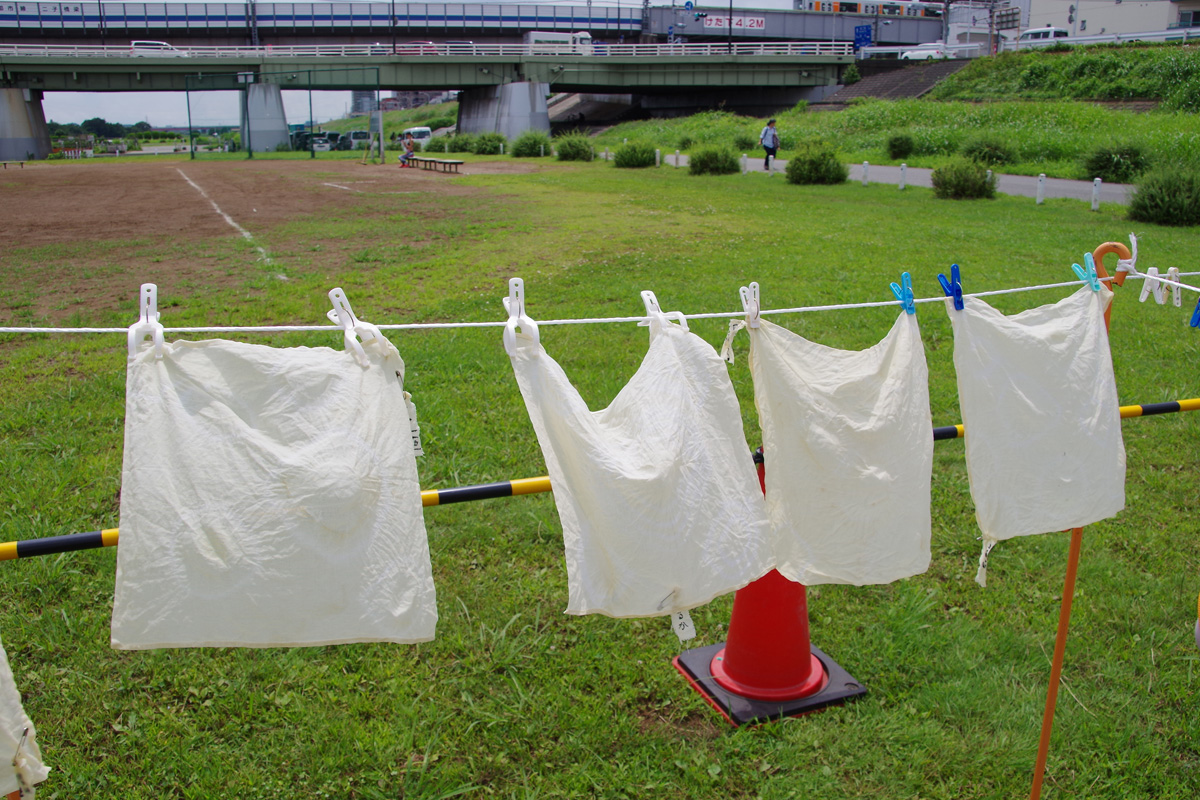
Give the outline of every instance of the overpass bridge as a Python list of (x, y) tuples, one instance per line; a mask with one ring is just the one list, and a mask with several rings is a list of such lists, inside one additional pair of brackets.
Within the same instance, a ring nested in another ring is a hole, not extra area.
[(281, 95), (282, 89), (460, 89), (459, 128), (466, 132), (499, 131), (512, 138), (527, 129), (550, 129), (545, 97), (549, 91), (616, 93), (647, 95), (702, 95), (709, 105), (726, 98), (730, 108), (757, 103), (764, 107), (792, 104), (839, 82), (840, 71), (855, 59), (850, 42), (743, 42), (688, 44), (622, 44), (594, 46), (434, 44), (402, 45), (322, 45), (267, 47), (193, 47), (171, 56), (135, 57), (128, 47), (26, 44), (0, 46), (0, 159), (43, 157), (50, 149), (40, 99), (46, 91), (202, 91), (235, 90), (242, 92), (243, 127), (254, 130), (255, 149), (271, 149), (285, 134)]

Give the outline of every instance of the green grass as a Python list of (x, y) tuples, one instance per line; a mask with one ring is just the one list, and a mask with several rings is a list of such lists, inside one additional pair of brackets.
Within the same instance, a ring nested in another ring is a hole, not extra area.
[[(184, 650), (120, 654), (107, 647), (115, 552), (97, 551), (0, 563), (0, 631), (52, 772), (46, 797), (199, 798), (352, 798), (515, 797), (1012, 798), (1028, 791), (1054, 639), (1067, 542), (1060, 534), (1004, 542), (993, 552), (986, 591), (974, 585), (978, 542), (960, 441), (938, 444), (935, 453), (933, 566), (926, 575), (885, 587), (814, 587), (809, 596), (813, 640), (869, 688), (865, 699), (812, 716), (739, 731), (728, 728), (668, 665), (680, 648), (665, 621), (567, 617), (561, 533), (551, 497), (532, 496), (426, 509), (441, 620), (436, 641), (418, 646), (363, 645), (289, 650)], [(641, 289), (653, 289), (665, 309), (693, 313), (736, 309), (738, 285), (759, 280), (766, 308), (891, 299), (887, 284), (908, 269), (919, 297), (939, 294), (935, 274), (961, 263), (967, 292), (1072, 279), (1069, 264), (1104, 240), (1123, 240), (1130, 228), (1120, 207), (1002, 197), (984, 204), (936, 201), (928, 190), (882, 186), (805, 187), (762, 176), (690, 177), (682, 170), (618, 170), (607, 164), (551, 165), (535, 173), (454, 178), (470, 194), (365, 197), (360, 205), (256, 234), (276, 262), (264, 267), (234, 238), (189, 243), (196, 257), (228, 260), (248, 274), (238, 287), (204, 287), (191, 278), (158, 280), (165, 325), (322, 321), (329, 287), (343, 286), (358, 316), (372, 322), (502, 320), (507, 278), (524, 277), (528, 311), (535, 319), (639, 314)], [(1119, 517), (1087, 528), (1045, 797), (1194, 798), (1200, 791), (1200, 717), (1195, 712), (1199, 656), (1192, 641), (1200, 550), (1197, 535), (1199, 414), (1127, 420), (1128, 507)], [(0, 542), (116, 526), (122, 441), (124, 341), (122, 336), (0, 336), (0, 465)], [(423, 488), (437, 488), (544, 474), (543, 463), (496, 328), (394, 333), (420, 413), (426, 456), (418, 461)], [(1186, 328), (1186, 309), (1136, 303), (1133, 282), (1116, 297), (1111, 339), (1119, 393), (1123, 404), (1200, 396), (1197, 332)], [(542, 340), (594, 409), (610, 402), (645, 353), (646, 332), (632, 324), (542, 327)], [(885, 334), (897, 312), (892, 308), (788, 316), (783, 325), (832, 347), (866, 348)], [(934, 425), (958, 422), (950, 326), (940, 305), (921, 305), (919, 318), (930, 367)], [(1139, 225), (1142, 266), (1194, 268), (1194, 233)], [(43, 247), (0, 253), (0, 264), (31, 293), (39, 269), (71, 270)], [(695, 611), (699, 646), (723, 640), (731, 609), (728, 596)], [(759, 441), (743, 337), (732, 370), (752, 447)], [(1065, 296), (1065, 289), (991, 298), (1008, 314)], [(245, 338), (277, 345), (340, 345), (332, 336), (279, 334)], [(131, 299), (151, 256), (136, 245), (124, 259)], [(691, 330), (719, 347), (726, 320), (694, 320)], [(343, 241), (341, 266), (316, 266), (316, 251)], [(79, 317), (79, 324), (129, 324), (133, 305), (124, 314)], [(0, 321), (21, 316), (5, 302)]]

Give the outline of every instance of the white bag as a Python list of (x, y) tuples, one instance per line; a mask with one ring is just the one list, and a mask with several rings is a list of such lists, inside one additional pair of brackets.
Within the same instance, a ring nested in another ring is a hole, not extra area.
[(195, 646), (304, 646), (366, 641), (415, 642), (433, 639), (437, 615), (430, 560), (402, 378), (404, 365), (394, 347), (381, 337), (365, 344), (367, 366), (360, 366), (351, 353), (324, 348), (281, 349), (227, 341), (176, 342), (165, 346), (162, 360), (147, 346), (128, 365), (125, 441), (116, 588), (112, 625), (112, 647), (119, 649)]
[(1062, 301), (1006, 317), (979, 298), (965, 297), (962, 312), (947, 304), (955, 339), (954, 353), (970, 487), (985, 545), (977, 581), (985, 585), (987, 551), (999, 540), (1082, 527), (1114, 515), (1124, 508), (1125, 459), (1118, 402), (1108, 337), (1103, 317), (1113, 295), (1106, 286), (1095, 292), (1086, 286)]
[(615, 617), (666, 615), (696, 607), (765, 575), (772, 565), (763, 498), (744, 434), (738, 403), (725, 366), (710, 344), (660, 316), (651, 323), (649, 350), (639, 369), (606, 410), (590, 412), (557, 363), (530, 337), (518, 334), (510, 359), (545, 458), (563, 529), (569, 588), (568, 614), (600, 613)]
[[(47, 779), (49, 769), (43, 765), (33, 724), (25, 713), (3, 645), (0, 642), (0, 798), (22, 789), (28, 790), (21, 797), (34, 797), (33, 786)], [(14, 767), (14, 754), (17, 762)]]
[(925, 572), (930, 564), (931, 514), (930, 501), (933, 442), (928, 390), (928, 371), (916, 317), (902, 312), (884, 341), (864, 351), (843, 351), (817, 344), (764, 320), (749, 330), (751, 339), (750, 364), (764, 444), (767, 509), (772, 528), (779, 571), (788, 578), (809, 585), (836, 583), (860, 585), (886, 583)]

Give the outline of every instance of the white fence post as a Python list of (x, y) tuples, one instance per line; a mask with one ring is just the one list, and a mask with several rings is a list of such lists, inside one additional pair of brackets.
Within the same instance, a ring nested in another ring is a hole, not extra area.
[(504, 156), (505, 150), (505, 145), (502, 141), (500, 144), (500, 154)]
[(675, 152), (675, 160), (674, 165), (677, 169), (680, 165), (680, 151), (677, 149)]
[(864, 161), (862, 165), (862, 186), (868, 186), (868, 182), (869, 162)]
[(906, 187), (906, 180), (907, 166), (905, 162), (900, 165), (900, 172), (899, 189), (903, 191)]
[(1093, 212), (1099, 211), (1100, 197), (1100, 193), (1102, 182), (1101, 178), (1097, 177), (1093, 182), (1091, 209)]
[(656, 167), (661, 167), (661, 149), (656, 148), (655, 153), (655, 163)]
[(1046, 174), (1040, 173), (1038, 179), (1036, 200), (1036, 204), (1043, 204), (1044, 201)]
[(747, 154), (742, 154), (741, 159), (741, 171), (743, 175), (748, 174), (748, 158)]

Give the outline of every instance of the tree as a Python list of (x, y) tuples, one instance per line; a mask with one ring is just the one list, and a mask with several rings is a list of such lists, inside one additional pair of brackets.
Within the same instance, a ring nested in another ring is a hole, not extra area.
[(151, 131), (151, 127), (149, 123), (145, 121), (140, 121), (132, 125), (130, 129), (131, 130), (138, 133)]
[(84, 121), (81, 126), (83, 131), (104, 139), (119, 138), (124, 136), (125, 131), (125, 127), (118, 123), (109, 123), (102, 118), (93, 118)]

